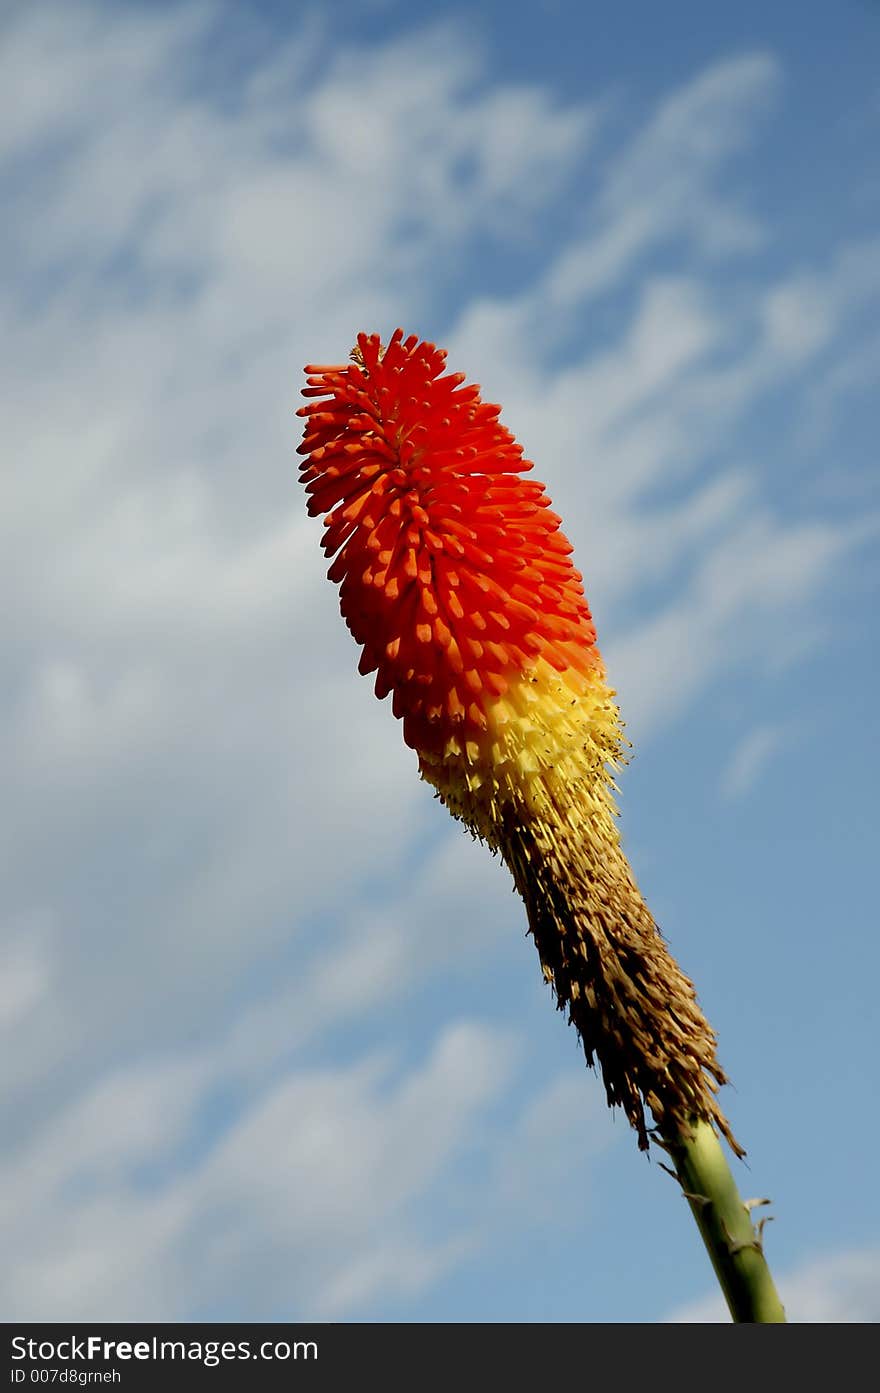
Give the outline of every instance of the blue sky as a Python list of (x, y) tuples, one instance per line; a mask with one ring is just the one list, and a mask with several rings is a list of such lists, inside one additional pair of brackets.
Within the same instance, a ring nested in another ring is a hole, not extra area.
[(0, 27), (0, 314), (3, 322), (2, 751), (7, 807), (0, 853), (1, 1307), (6, 1318), (693, 1321), (719, 1314), (709, 1267), (680, 1195), (605, 1103), (549, 996), (504, 869), (454, 825), (420, 782), (388, 705), (375, 702), (344, 627), (295, 475), (302, 364), (343, 359), (358, 330), (405, 329), (436, 341), (504, 412), (565, 519), (635, 751), (621, 782), (624, 840), (647, 900), (700, 993), (734, 1083), (725, 1104), (750, 1157), (740, 1189), (775, 1201), (767, 1251), (793, 1318), (866, 1321), (880, 1318), (880, 1211), (876, 1183), (876, 783), (880, 238), (880, 4), (592, 5), (469, 6), (57, 2), (6, 5)]

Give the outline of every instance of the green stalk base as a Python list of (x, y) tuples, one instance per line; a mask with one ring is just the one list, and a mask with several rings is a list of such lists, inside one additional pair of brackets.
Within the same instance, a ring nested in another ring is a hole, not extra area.
[(690, 1136), (681, 1131), (663, 1133), (661, 1143), (672, 1159), (677, 1177), (693, 1213), (734, 1321), (745, 1323), (785, 1323), (786, 1317), (763, 1253), (760, 1224), (756, 1229), (752, 1221), (750, 1210), (742, 1200), (716, 1133), (706, 1121), (695, 1121)]

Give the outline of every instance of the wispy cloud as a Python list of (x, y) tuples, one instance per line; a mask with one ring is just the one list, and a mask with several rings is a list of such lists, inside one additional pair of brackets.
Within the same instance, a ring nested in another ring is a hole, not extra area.
[(786, 740), (786, 733), (778, 727), (766, 725), (757, 727), (746, 734), (736, 746), (721, 777), (721, 793), (727, 799), (741, 798), (751, 791), (774, 754), (778, 752)]
[(583, 241), (562, 254), (548, 275), (543, 290), (552, 299), (566, 303), (613, 290), (625, 272), (652, 247), (684, 236), (697, 251), (710, 256), (752, 251), (764, 240), (761, 225), (735, 198), (718, 190), (720, 172), (745, 143), (779, 87), (780, 71), (771, 54), (757, 53), (717, 64), (664, 101), (622, 155), (618, 150), (592, 214), (596, 229)]
[[(479, 1254), (517, 1211), (524, 1193), (546, 1192), (550, 1172), (562, 1183), (582, 1170), (582, 1156), (592, 1123), (588, 1115), (569, 1106), (575, 1091), (582, 1102), (583, 1078), (552, 1080), (546, 1091), (530, 1098), (507, 1136), (486, 1125), (497, 1102), (508, 1091), (518, 1063), (511, 1036), (473, 1021), (445, 1027), (425, 1059), (414, 1064), (379, 1056), (333, 1067), (291, 1068), (204, 1135), (205, 1115), (223, 1079), (207, 1051), (116, 1071), (61, 1112), (48, 1129), (0, 1166), (8, 1263), (2, 1287), (4, 1310), (18, 1319), (37, 1318), (48, 1310), (65, 1310), (70, 1319), (176, 1318), (198, 1290), (200, 1309), (214, 1313), (299, 1315), (332, 1318), (363, 1312), (381, 1297), (410, 1300), (451, 1267)], [(465, 1157), (470, 1187), (454, 1206), (461, 1216), (452, 1231), (438, 1239), (419, 1218), (435, 1188), (453, 1185)]]
[[(510, 1072), (509, 1050), (503, 1037), (474, 1024), (448, 1027), (425, 1062), (396, 1080), (389, 1077), (389, 1060), (365, 1060), (353, 1066), (291, 1072), (247, 1106), (207, 1153), (180, 1160), (170, 1173), (164, 1161), (191, 1138), (208, 1081), (205, 1063), (177, 1061), (120, 1071), (72, 1105), (52, 1126), (51, 1133), (3, 1167), (3, 1195), (10, 1208), (4, 1219), (16, 1270), (7, 1269), (3, 1308), (23, 1319), (61, 1308), (78, 1317), (126, 1318), (141, 1309), (171, 1319), (190, 1290), (215, 1309), (242, 1300), (241, 1278), (246, 1273), (252, 1308), (326, 1313), (341, 1304), (348, 1272), (361, 1269), (361, 1280), (348, 1284), (350, 1300), (365, 1301), (383, 1281), (395, 1286), (394, 1262), (382, 1263), (379, 1253), (404, 1251), (430, 1268), (438, 1265), (418, 1235), (413, 1202), (444, 1171)], [(373, 1284), (364, 1284), (362, 1269), (370, 1254), (376, 1263)]]
[[(794, 1323), (876, 1323), (880, 1317), (880, 1252), (873, 1250), (849, 1250), (814, 1259), (783, 1275), (778, 1284), (788, 1320)], [(682, 1308), (668, 1319), (676, 1323), (703, 1323), (726, 1322), (730, 1318), (721, 1299), (711, 1297)]]

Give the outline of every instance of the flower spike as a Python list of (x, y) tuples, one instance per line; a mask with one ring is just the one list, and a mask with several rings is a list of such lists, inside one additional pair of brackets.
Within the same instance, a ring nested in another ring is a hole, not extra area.
[(609, 1104), (622, 1107), (644, 1150), (648, 1145), (647, 1111), (664, 1134), (686, 1134), (696, 1120), (711, 1124), (742, 1154), (714, 1095), (727, 1078), (716, 1057), (716, 1039), (698, 1004), (694, 987), (677, 965), (645, 904), (621, 847), (612, 792), (625, 741), (572, 550), (542, 485), (524, 477), (533, 466), (499, 418), (500, 407), (482, 402), (479, 387), (446, 370), (446, 353), (397, 329), (384, 350), (377, 335), (360, 334), (348, 365), (308, 365), (302, 471), (310, 515), (325, 514), (324, 546), (347, 626), (362, 649), (359, 672), (375, 674), (376, 695), (389, 696), (423, 775), (452, 814), (503, 856), (524, 901), (545, 977), (580, 1036), (588, 1063), (599, 1062)]

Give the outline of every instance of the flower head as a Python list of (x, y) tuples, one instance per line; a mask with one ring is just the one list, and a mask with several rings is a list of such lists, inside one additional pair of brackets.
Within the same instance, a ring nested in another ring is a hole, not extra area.
[(523, 897), (545, 974), (579, 1033), (589, 1062), (599, 1059), (610, 1103), (621, 1105), (646, 1146), (645, 1106), (658, 1121), (703, 1117), (731, 1134), (713, 1096), (724, 1075), (716, 1060), (714, 1037), (697, 1004), (693, 987), (672, 958), (640, 894), (621, 848), (611, 790), (623, 743), (613, 692), (608, 687), (581, 578), (542, 484), (523, 477), (532, 467), (499, 415), (461, 375), (446, 373), (444, 352), (397, 329), (384, 350), (377, 336), (360, 335), (348, 365), (307, 367), (303, 476), (311, 515), (325, 513), (324, 545), (346, 623), (362, 649), (360, 672), (374, 672), (377, 696), (390, 695), (407, 744), (419, 754), (420, 770), (452, 812), (504, 856)]
[(445, 352), (397, 331), (383, 353), (377, 336), (359, 335), (356, 361), (338, 368), (308, 367), (308, 394), (317, 399), (300, 411), (308, 418), (301, 452), (309, 456), (303, 471), (311, 514), (326, 513), (325, 553), (336, 557), (329, 576), (340, 584), (341, 610), (362, 651), (361, 673), (376, 671), (376, 695), (393, 694), (394, 714), (403, 718), (405, 741), (416, 750), (439, 754), (486, 731), (488, 709), (522, 673), (542, 659), (554, 670), (590, 672), (596, 666), (595, 631), (568, 543), (541, 484), (520, 477), (533, 467), (499, 418), (500, 408), (481, 402), (478, 386), (464, 386), (463, 374), (445, 374)]

